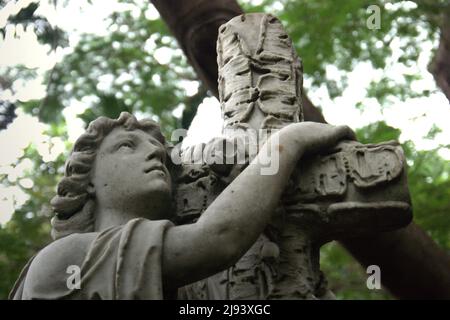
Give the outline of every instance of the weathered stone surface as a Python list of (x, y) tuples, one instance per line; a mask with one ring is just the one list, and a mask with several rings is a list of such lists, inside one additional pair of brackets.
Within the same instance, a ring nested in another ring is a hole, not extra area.
[[(231, 128), (241, 127), (259, 129), (280, 128), (286, 124), (303, 120), (301, 104), (302, 76), (302, 65), (280, 21), (273, 16), (252, 14), (242, 15), (233, 19), (219, 28), (219, 36), (217, 44), (219, 73), (219, 95), (226, 127)], [(255, 119), (255, 112), (262, 112), (261, 118)], [(259, 127), (252, 126), (252, 118)]]

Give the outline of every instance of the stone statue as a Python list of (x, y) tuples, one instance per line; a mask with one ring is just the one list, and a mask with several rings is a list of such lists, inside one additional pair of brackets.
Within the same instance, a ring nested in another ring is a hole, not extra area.
[[(51, 203), (56, 214), (52, 221), (52, 235), (55, 240), (28, 262), (11, 293), (12, 299), (175, 299), (179, 287), (210, 276), (233, 265), (252, 246), (272, 217), (284, 189), (294, 169), (305, 155), (328, 149), (343, 139), (352, 139), (353, 134), (349, 128), (315, 123), (300, 123), (292, 124), (273, 134), (260, 149), (252, 161), (221, 193), (208, 207), (195, 223), (176, 226), (168, 220), (175, 214), (172, 198), (172, 180), (169, 171), (171, 160), (167, 155), (167, 144), (156, 123), (150, 120), (138, 121), (129, 113), (124, 113), (116, 120), (102, 117), (92, 122), (85, 133), (77, 140), (66, 164), (64, 177), (58, 185), (57, 192)], [(263, 155), (277, 156), (280, 165), (277, 174), (261, 175)], [(70, 271), (79, 269), (79, 283), (69, 282)]]
[[(319, 248), (326, 242), (343, 238), (397, 229), (407, 225), (412, 217), (403, 152), (397, 142), (388, 142), (376, 145), (364, 145), (354, 141), (343, 141), (334, 147), (314, 156), (305, 158), (298, 164), (276, 209), (275, 217), (248, 252), (234, 265), (225, 271), (181, 289), (181, 296), (187, 299), (328, 299), (335, 297), (327, 288), (327, 284), (319, 266)], [(174, 174), (176, 183), (177, 214), (176, 221), (186, 224), (197, 220), (222, 191), (257, 154), (253, 146), (260, 136), (254, 132), (275, 132), (303, 121), (302, 100), (302, 65), (288, 36), (279, 20), (273, 15), (254, 13), (235, 17), (220, 27), (217, 45), (219, 76), (219, 97), (225, 124), (222, 137), (208, 143), (192, 147), (182, 152), (183, 164)], [(218, 158), (216, 154), (223, 154), (224, 158), (245, 159), (240, 165), (220, 165), (209, 159)], [(223, 152), (227, 145), (231, 152)], [(203, 162), (199, 160), (199, 154), (203, 154)]]
[[(77, 140), (52, 203), (56, 215), (52, 221), (54, 241), (35, 256), (26, 266), (11, 293), (13, 299), (333, 299), (319, 265), (319, 248), (325, 242), (344, 237), (393, 230), (407, 225), (411, 219), (411, 206), (407, 187), (404, 156), (398, 144), (391, 142), (374, 145), (363, 145), (355, 141), (351, 129), (303, 121), (301, 97), (302, 87), (302, 64), (279, 20), (268, 14), (250, 14), (235, 17), (219, 29), (218, 52), (220, 102), (225, 123), (224, 136), (182, 151), (165, 141), (157, 124), (149, 120), (138, 121), (125, 112), (116, 120), (100, 118), (91, 123), (86, 133)], [(78, 271), (79, 281), (72, 282), (72, 270)]]

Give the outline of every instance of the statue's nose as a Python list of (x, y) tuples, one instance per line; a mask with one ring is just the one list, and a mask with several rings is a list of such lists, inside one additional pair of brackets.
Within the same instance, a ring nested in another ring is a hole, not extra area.
[(155, 159), (157, 159), (164, 163), (164, 152), (163, 148), (160, 148), (151, 143), (148, 143), (148, 149), (147, 154), (145, 160), (148, 161)]

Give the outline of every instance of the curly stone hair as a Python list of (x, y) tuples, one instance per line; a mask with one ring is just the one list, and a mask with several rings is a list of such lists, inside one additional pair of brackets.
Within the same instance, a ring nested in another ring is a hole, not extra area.
[(91, 122), (88, 127), (85, 133), (80, 136), (75, 143), (73, 149), (66, 162), (64, 176), (57, 186), (57, 194), (51, 201), (51, 205), (55, 214), (51, 221), (52, 229), (51, 234), (53, 239), (55, 240), (73, 233), (82, 233), (94, 231), (95, 194), (89, 193), (88, 188), (91, 179), (90, 174), (92, 168), (95, 160), (97, 151), (104, 138), (114, 129), (121, 126), (127, 130), (134, 130), (139, 129), (153, 136), (164, 145), (167, 146), (165, 139), (161, 132), (159, 125), (150, 119), (146, 119), (139, 121), (132, 115), (126, 112), (122, 112), (118, 119), (112, 119), (105, 117), (101, 117)]

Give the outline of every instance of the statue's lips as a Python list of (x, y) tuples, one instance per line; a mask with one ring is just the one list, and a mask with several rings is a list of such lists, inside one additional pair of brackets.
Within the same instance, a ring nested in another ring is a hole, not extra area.
[(148, 168), (144, 169), (144, 173), (149, 173), (153, 171), (160, 171), (164, 173), (165, 173), (165, 171), (164, 167), (160, 165), (155, 165), (157, 166), (152, 166)]

